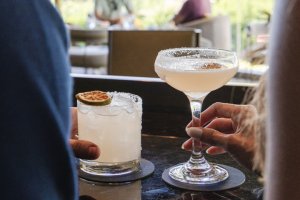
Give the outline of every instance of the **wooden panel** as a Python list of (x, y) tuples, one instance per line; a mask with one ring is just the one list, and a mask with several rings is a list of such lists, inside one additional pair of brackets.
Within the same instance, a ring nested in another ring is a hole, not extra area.
[(177, 47), (195, 47), (198, 43), (199, 33), (193, 29), (188, 30), (138, 30), (113, 30), (109, 31), (109, 46), (110, 48), (109, 53), (108, 74), (113, 75), (137, 76), (152, 77), (158, 77), (154, 71), (154, 64), (157, 54), (160, 50)]

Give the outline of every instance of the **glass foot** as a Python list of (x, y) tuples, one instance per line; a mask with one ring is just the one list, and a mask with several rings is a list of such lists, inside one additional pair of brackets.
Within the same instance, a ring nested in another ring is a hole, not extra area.
[(91, 160), (85, 160), (81, 159), (80, 162), (80, 169), (86, 173), (98, 176), (108, 177), (117, 176), (121, 176), (130, 174), (138, 172), (140, 169), (140, 162), (139, 160), (135, 160), (126, 162), (118, 163), (103, 163)]
[(191, 172), (187, 171), (185, 167), (185, 163), (181, 163), (171, 168), (169, 172), (169, 175), (171, 178), (180, 182), (191, 184), (197, 184), (202, 185), (209, 184), (213, 184), (221, 182), (227, 179), (229, 176), (228, 171), (223, 168), (217, 165), (213, 164), (211, 164), (211, 168), (208, 172), (200, 174), (192, 174)]

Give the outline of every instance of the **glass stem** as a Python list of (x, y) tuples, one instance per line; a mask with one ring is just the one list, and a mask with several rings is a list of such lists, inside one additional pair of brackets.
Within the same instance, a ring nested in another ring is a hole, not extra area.
[[(192, 142), (192, 152), (191, 156), (189, 160), (185, 165), (185, 171), (194, 175), (200, 175), (204, 173), (208, 173), (211, 169), (211, 165), (207, 162), (202, 153), (202, 145), (200, 140), (195, 138), (193, 138)], [(192, 126), (195, 127), (200, 127), (200, 117), (203, 99), (190, 99), (190, 103), (192, 115)]]
[[(202, 105), (202, 102), (199, 100), (191, 100), (190, 103), (192, 114), (192, 126), (195, 127), (200, 127), (200, 117)], [(192, 156), (197, 157), (202, 156), (202, 151), (201, 153), (202, 147), (202, 146), (201, 142), (197, 139), (193, 139), (192, 152)]]

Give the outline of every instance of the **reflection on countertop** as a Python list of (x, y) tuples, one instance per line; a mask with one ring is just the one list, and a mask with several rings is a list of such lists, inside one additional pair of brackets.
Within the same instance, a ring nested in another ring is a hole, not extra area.
[(140, 180), (130, 183), (123, 184), (119, 185), (114, 185), (100, 184), (84, 181), (86, 180), (81, 180), (79, 181), (80, 195), (80, 200), (93, 200), (91, 199), (100, 200), (141, 200), (141, 182)]

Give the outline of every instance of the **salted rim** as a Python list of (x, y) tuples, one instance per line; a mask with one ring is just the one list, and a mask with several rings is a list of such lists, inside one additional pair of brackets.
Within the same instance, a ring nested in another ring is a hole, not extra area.
[[(223, 65), (228, 67), (226, 68), (238, 68), (238, 59), (236, 53), (233, 51), (226, 50), (220, 49), (202, 48), (196, 47), (183, 47), (181, 48), (174, 48), (166, 49), (159, 51), (155, 61), (155, 68), (158, 67), (162, 69), (165, 69), (173, 71), (178, 71), (175, 66), (175, 69), (173, 64), (172, 66), (174, 67), (167, 67), (163, 65), (161, 65), (162, 62), (175, 63), (177, 64), (189, 62), (197, 62), (200, 60), (204, 62), (202, 63), (217, 63)], [(213, 71), (216, 69), (205, 69), (205, 71)], [(183, 54), (178, 54), (176, 57), (176, 52), (183, 52)], [(225, 64), (225, 63), (229, 63), (232, 62), (230, 65)], [(189, 70), (183, 70), (186, 71), (191, 71)]]
[[(204, 48), (194, 47), (183, 47), (179, 48), (171, 48), (162, 50), (158, 52), (158, 55), (170, 58), (179, 59), (186, 58), (195, 59), (199, 59), (199, 57), (183, 56), (174, 57), (174, 52), (179, 51), (194, 51), (196, 50), (197, 52), (218, 53), (217, 55), (221, 57), (220, 58), (217, 59), (224, 58), (229, 58), (236, 57), (236, 53), (234, 51), (219, 49)], [(209, 59), (216, 59), (218, 58), (206, 58)]]

